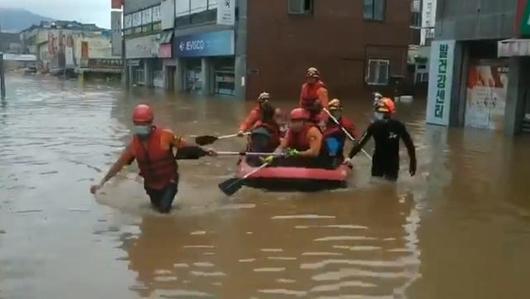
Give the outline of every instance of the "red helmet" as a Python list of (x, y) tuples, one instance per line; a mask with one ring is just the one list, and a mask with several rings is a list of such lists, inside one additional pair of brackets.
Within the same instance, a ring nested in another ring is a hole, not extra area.
[(153, 122), (154, 118), (154, 114), (152, 108), (149, 106), (144, 104), (140, 104), (135, 107), (132, 118), (133, 118), (133, 122), (138, 123), (148, 123)]
[(389, 98), (382, 98), (382, 99), (378, 101), (378, 103), (376, 107), (376, 112), (387, 113), (393, 114), (396, 113), (396, 108), (395, 104), (393, 100)]
[(310, 115), (308, 111), (302, 108), (294, 108), (290, 113), (290, 119), (293, 120), (308, 120), (310, 119)]

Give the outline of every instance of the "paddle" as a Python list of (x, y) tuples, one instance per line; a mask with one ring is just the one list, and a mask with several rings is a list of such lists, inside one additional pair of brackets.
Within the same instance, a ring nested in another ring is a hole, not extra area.
[[(207, 135), (201, 136), (197, 136), (195, 139), (195, 143), (202, 146), (207, 145), (213, 144), (215, 142), (219, 140), (225, 139), (234, 138), (239, 136), (239, 134), (230, 134), (232, 135), (216, 136)], [(243, 134), (246, 136), (251, 134), (248, 132)]]
[(286, 155), (283, 153), (271, 153), (253, 152), (217, 152), (217, 155), (220, 156), (266, 156), (283, 157)]
[(218, 185), (221, 191), (228, 196), (230, 196), (234, 194), (242, 188), (244, 184), (246, 179), (258, 172), (266, 167), (270, 164), (270, 162), (262, 164), (259, 168), (258, 168), (252, 171), (241, 178), (232, 178), (223, 182)]
[[(324, 108), (323, 107), (323, 111), (325, 111), (328, 116), (332, 119), (334, 123), (338, 125), (341, 129), (352, 142), (357, 143), (357, 141), (347, 130), (330, 112), (328, 109)], [(362, 151), (365, 156), (369, 159), (372, 160), (372, 156), (363, 149)]]

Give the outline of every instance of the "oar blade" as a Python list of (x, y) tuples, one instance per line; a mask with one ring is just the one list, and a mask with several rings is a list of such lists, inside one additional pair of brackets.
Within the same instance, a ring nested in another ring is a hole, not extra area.
[(242, 188), (244, 184), (244, 180), (236, 178), (232, 178), (223, 182), (218, 185), (220, 189), (225, 195), (230, 196), (231, 196), (237, 192)]
[(218, 137), (214, 136), (206, 135), (202, 136), (199, 136), (195, 138), (195, 142), (196, 144), (201, 146), (208, 145), (212, 144), (218, 140)]

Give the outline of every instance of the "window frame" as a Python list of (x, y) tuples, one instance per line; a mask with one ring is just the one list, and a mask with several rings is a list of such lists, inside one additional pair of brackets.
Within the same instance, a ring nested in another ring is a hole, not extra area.
[[(373, 22), (382, 23), (386, 21), (387, 1), (388, 0), (363, 0), (361, 13), (362, 13), (363, 20), (369, 22)], [(377, 19), (376, 16), (376, 7), (375, 3), (378, 1), (382, 1), (383, 3), (383, 10), (382, 14), (381, 19)], [(364, 6), (365, 2), (365, 1), (371, 1), (372, 3), (372, 9), (371, 16), (366, 18)]]
[[(390, 69), (391, 61), (391, 60), (387, 58), (368, 58), (367, 62), (365, 79), (365, 83), (370, 86), (387, 86), (390, 84), (391, 74), (390, 76), (391, 67)], [(371, 67), (372, 62), (376, 62), (380, 63), (382, 62), (386, 63), (387, 71), (387, 75), (386, 82), (382, 83), (378, 82), (379, 76), (379, 69), (377, 70), (375, 78), (376, 78), (375, 82), (370, 82), (369, 79), (370, 79)]]
[[(314, 13), (314, 2), (316, 1), (312, 0), (299, 0), (303, 6), (304, 10), (303, 12), (295, 12), (291, 10), (291, 7), (290, 2), (293, 1), (297, 1), (295, 0), (288, 0), (287, 3), (287, 14), (293, 16), (312, 16)], [(306, 2), (307, 1), (310, 3), (310, 8), (309, 10), (305, 10)]]

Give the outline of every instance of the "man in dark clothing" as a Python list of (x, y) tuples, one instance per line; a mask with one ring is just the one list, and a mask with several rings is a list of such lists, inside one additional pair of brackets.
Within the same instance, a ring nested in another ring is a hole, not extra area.
[[(377, 177), (381, 177), (391, 181), (396, 181), (398, 178), (400, 158), (399, 157), (399, 143), (401, 138), (407, 147), (410, 159), (409, 172), (412, 177), (416, 172), (416, 163), (415, 148), (412, 140), (404, 124), (397, 120), (391, 118), (392, 114), (395, 113), (395, 106), (382, 100), (376, 108), (376, 112), (378, 119), (370, 125), (357, 146), (352, 149), (349, 156), (350, 159), (356, 155), (373, 136), (375, 142), (375, 149), (373, 157), (372, 172), (372, 176)], [(350, 163), (349, 159), (346, 163)]]

